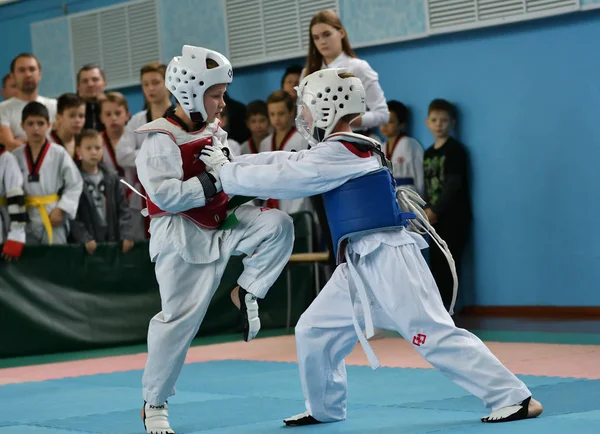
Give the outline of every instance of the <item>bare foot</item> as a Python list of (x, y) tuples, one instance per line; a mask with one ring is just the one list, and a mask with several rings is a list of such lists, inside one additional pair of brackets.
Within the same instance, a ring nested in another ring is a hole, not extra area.
[(540, 415), (543, 411), (543, 407), (540, 402), (532, 398), (531, 399), (528, 408), (528, 413), (527, 418), (534, 418)]
[(237, 286), (232, 290), (230, 294), (231, 300), (235, 306), (239, 309), (240, 309), (240, 303), (239, 294), (240, 286)]

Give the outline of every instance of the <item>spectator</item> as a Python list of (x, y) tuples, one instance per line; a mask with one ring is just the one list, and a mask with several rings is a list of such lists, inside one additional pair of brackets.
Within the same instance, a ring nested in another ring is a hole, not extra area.
[(68, 231), (68, 220), (65, 215), (69, 218), (75, 217), (82, 188), (82, 180), (74, 161), (63, 147), (50, 142), (47, 137), (50, 126), (48, 109), (41, 103), (34, 101), (26, 105), (22, 113), (22, 125), (27, 137), (27, 145), (16, 148), (13, 153), (19, 164), (24, 180), (25, 204), (27, 208), (29, 219), (26, 228), (26, 244), (66, 244)]
[(123, 164), (135, 167), (135, 156), (147, 134), (134, 134), (138, 128), (154, 120), (165, 116), (167, 111), (174, 111), (176, 107), (172, 102), (170, 92), (165, 86), (165, 79), (166, 65), (159, 62), (152, 62), (142, 67), (140, 73), (140, 78), (145, 102), (144, 109), (134, 114), (128, 122), (126, 128), (128, 138), (134, 138), (134, 143), (127, 143), (117, 155), (118, 160), (124, 159)]
[(107, 85), (104, 71), (98, 65), (92, 64), (86, 64), (78, 71), (77, 78), (77, 94), (86, 102), (86, 119), (84, 129), (94, 129), (98, 131), (103, 131), (104, 127), (100, 118), (100, 100), (103, 96)]
[(122, 253), (127, 253), (134, 246), (131, 216), (124, 189), (117, 175), (102, 163), (103, 145), (100, 134), (96, 130), (88, 129), (78, 135), (76, 144), (77, 152), (80, 158), (77, 163), (83, 179), (83, 190), (80, 199), (76, 217), (71, 223), (71, 236), (74, 242), (84, 244), (87, 252), (91, 255), (96, 249), (98, 242), (122, 242)]
[(54, 143), (63, 146), (72, 158), (76, 159), (75, 148), (75, 136), (81, 132), (85, 122), (85, 103), (80, 97), (73, 93), (66, 93), (58, 97), (56, 121), (50, 135), (50, 140)]
[(387, 103), (390, 114), (388, 123), (380, 126), (380, 131), (386, 140), (382, 146), (388, 159), (393, 163), (393, 175), (396, 181), (396, 186), (408, 186), (415, 190), (420, 196), (424, 196), (423, 159), (423, 148), (417, 140), (409, 136), (405, 131), (409, 116), (409, 112), (406, 106), (402, 103), (396, 100), (392, 100)]
[[(451, 133), (456, 121), (456, 111), (452, 103), (442, 99), (436, 99), (430, 103), (426, 123), (434, 138), (434, 144), (424, 152), (425, 196), (426, 205), (425, 212), (436, 231), (447, 244), (455, 262), (457, 273), (459, 272), (462, 253), (465, 247), (472, 217), (468, 177), (469, 169), (469, 160), (465, 146), (453, 138)], [(453, 279), (446, 258), (437, 246), (430, 248), (430, 267), (445, 305), (450, 305), (453, 292)]]
[(297, 94), (295, 88), (299, 85), (303, 67), (299, 65), (290, 65), (285, 71), (281, 81), (281, 90), (286, 91), (296, 102)]
[(124, 169), (118, 164), (116, 150), (125, 132), (125, 127), (130, 117), (127, 101), (123, 94), (116, 92), (109, 92), (101, 100), (100, 104), (101, 122), (105, 125), (105, 129), (101, 134), (104, 144), (103, 161), (108, 168), (117, 172), (122, 178), (124, 175)]
[(0, 103), (0, 143), (4, 144), (9, 151), (11, 151), (23, 145), (27, 141), (25, 132), (21, 126), (21, 118), (24, 107), (31, 101), (36, 101), (46, 106), (49, 114), (49, 120), (52, 124), (55, 118), (57, 101), (54, 99), (43, 97), (38, 94), (38, 86), (42, 78), (41, 65), (38, 60), (33, 54), (27, 53), (21, 53), (15, 57), (11, 63), (11, 74), (14, 78), (17, 88), (17, 95), (14, 97)]
[(15, 80), (12, 74), (9, 71), (2, 79), (2, 86), (1, 93), (3, 100), (7, 100), (13, 97), (17, 96), (18, 90)]
[(256, 100), (249, 103), (246, 109), (246, 125), (251, 134), (248, 140), (247, 140), (240, 145), (241, 154), (254, 154), (259, 152), (261, 143), (270, 133), (270, 127), (268, 115), (268, 108), (267, 103), (261, 100)]
[(365, 89), (367, 113), (353, 121), (353, 129), (363, 131), (380, 126), (388, 122), (389, 114), (385, 97), (378, 80), (378, 75), (365, 60), (358, 59), (351, 47), (348, 36), (340, 19), (333, 10), (324, 10), (314, 15), (310, 23), (309, 30), (309, 49), (303, 76), (308, 75), (323, 68), (345, 68), (360, 79)]

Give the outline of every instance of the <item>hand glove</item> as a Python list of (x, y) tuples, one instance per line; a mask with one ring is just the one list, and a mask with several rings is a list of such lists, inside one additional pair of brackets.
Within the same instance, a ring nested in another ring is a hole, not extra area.
[(8, 234), (7, 239), (4, 244), (2, 251), (2, 256), (6, 259), (17, 259), (21, 256), (25, 243), (25, 230), (24, 225), (18, 227), (14, 227), (15, 225), (11, 223), (11, 229)]
[(214, 172), (218, 175), (220, 170), (224, 165), (229, 163), (229, 160), (221, 149), (213, 146), (208, 146), (203, 148), (200, 154), (200, 160), (204, 162), (209, 172)]

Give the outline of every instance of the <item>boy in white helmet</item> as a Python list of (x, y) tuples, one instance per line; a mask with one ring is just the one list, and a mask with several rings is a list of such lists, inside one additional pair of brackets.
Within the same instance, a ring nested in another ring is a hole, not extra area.
[[(243, 156), (230, 163), (218, 149), (210, 147), (203, 149), (201, 159), (218, 174), (224, 193), (290, 199), (322, 194), (339, 264), (330, 280), (300, 319), (295, 329), (299, 369), (306, 402), (306, 412), (284, 420), (286, 425), (297, 426), (345, 420), (346, 416), (347, 385), (344, 359), (360, 341), (374, 370), (380, 365), (368, 342), (375, 327), (397, 331), (417, 349), (423, 357), (455, 383), (481, 399), (492, 412), (483, 422), (500, 422), (538, 416), (542, 411), (541, 405), (533, 399), (525, 384), (508, 371), (480, 340), (466, 330), (458, 329), (445, 309), (434, 280), (420, 251), (427, 246), (421, 235), (404, 229), (408, 225), (428, 229), (438, 244), (447, 250), (444, 242), (431, 230), (420, 206), (420, 198), (409, 189), (400, 187), (397, 201), (388, 162), (379, 149), (379, 143), (367, 137), (352, 133), (351, 121), (366, 111), (364, 89), (359, 79), (338, 69), (326, 69), (314, 73), (303, 79), (298, 89), (298, 113), (296, 124), (313, 146), (310, 150), (295, 152), (274, 152)], [(398, 200), (403, 208), (412, 212), (402, 212)]]
[(175, 393), (174, 386), (182, 368), (189, 345), (197, 332), (231, 255), (248, 255), (243, 259), (244, 271), (238, 279), (239, 288), (235, 290), (242, 312), (245, 342), (254, 339), (260, 328), (257, 299), (264, 297), (287, 263), (293, 247), (293, 224), (291, 218), (282, 212), (243, 204), (236, 207), (231, 198), (221, 191), (217, 177), (206, 169), (204, 163), (198, 158), (203, 148), (210, 145), (226, 153), (227, 134), (219, 127), (218, 115), (225, 106), (223, 98), (227, 85), (232, 82), (232, 68), (229, 61), (220, 53), (203, 48), (185, 45), (181, 56), (174, 57), (167, 67), (165, 84), (178, 101), (176, 110), (139, 128), (137, 132), (147, 134), (136, 160), (137, 174), (146, 194), (147, 211), (151, 219), (150, 258), (156, 263), (155, 270), (162, 302), (162, 311), (151, 319), (148, 334), (148, 357), (143, 377), (143, 398), (145, 403), (141, 413), (147, 433), (173, 433), (168, 420), (167, 398)]

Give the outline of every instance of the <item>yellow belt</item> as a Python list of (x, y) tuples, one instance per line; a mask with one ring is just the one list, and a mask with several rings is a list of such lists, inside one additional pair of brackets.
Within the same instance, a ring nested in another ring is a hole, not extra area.
[(45, 196), (25, 196), (25, 205), (28, 207), (36, 207), (39, 212), (45, 229), (48, 235), (49, 240), (49, 244), (52, 245), (53, 239), (53, 235), (52, 226), (45, 205), (55, 203), (59, 201), (59, 197), (57, 193)]
[(7, 198), (5, 197), (0, 197), (0, 206), (6, 206), (7, 204)]

